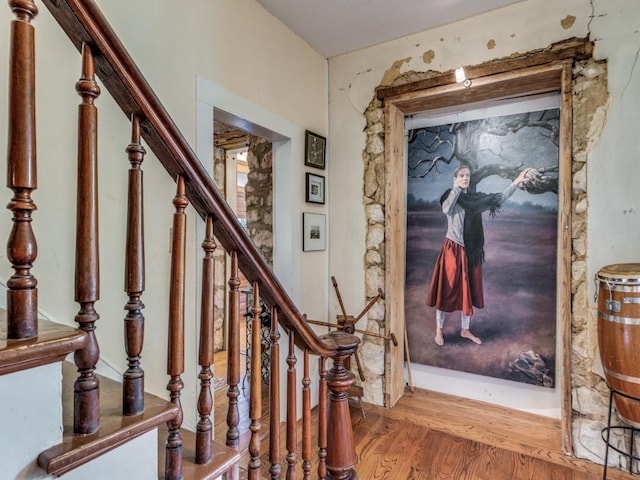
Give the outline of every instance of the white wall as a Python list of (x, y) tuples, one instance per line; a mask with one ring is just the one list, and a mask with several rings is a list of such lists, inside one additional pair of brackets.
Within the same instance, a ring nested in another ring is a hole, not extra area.
[(3, 478), (12, 479), (35, 478), (25, 472), (39, 470), (35, 463), (38, 455), (46, 449), (62, 441), (62, 421), (61, 390), (62, 378), (60, 363), (38, 367), (26, 372), (17, 372), (0, 376), (0, 388), (3, 393), (3, 407), (0, 411), (0, 419), (3, 425), (3, 433), (0, 437), (0, 461)]
[[(326, 61), (253, 0), (192, 0), (186, 3), (166, 0), (116, 1), (96, 0), (100, 8), (194, 150), (198, 135), (206, 135), (197, 123), (197, 78), (202, 78), (294, 126), (295, 142), (301, 142), (305, 128), (327, 135)], [(32, 273), (39, 279), (39, 304), (56, 321), (72, 325), (79, 306), (73, 302), (76, 144), (76, 111), (80, 99), (74, 87), (80, 73), (80, 57), (44, 6), (39, 3), (40, 12), (34, 21), (37, 39), (37, 109), (39, 185), (33, 196), (38, 208), (32, 218), (40, 250)], [(123, 333), (124, 304), (123, 277), (127, 172), (129, 165), (124, 150), (130, 139), (129, 124), (104, 89), (97, 101), (99, 115), (101, 297), (96, 306), (98, 313), (97, 332), (102, 358), (118, 374), (126, 369)], [(146, 290), (144, 296), (146, 325), (143, 358), (147, 390), (166, 395), (166, 340), (169, 244), (175, 187), (149, 151), (144, 163), (146, 212)], [(292, 173), (275, 178), (275, 183), (284, 182), (293, 192), (281, 221), (289, 224), (284, 250), (275, 248), (293, 264), (296, 277), (287, 277), (286, 289), (298, 293), (296, 300), (301, 310), (320, 318), (326, 309), (327, 275), (317, 276), (318, 271), (326, 272), (328, 252), (300, 256), (301, 212), (305, 210), (301, 147), (289, 151), (289, 160), (295, 167)], [(195, 215), (190, 214), (188, 230), (190, 253), (187, 258), (188, 298), (186, 310), (188, 351), (183, 396), (186, 425), (194, 418), (197, 393), (196, 325), (199, 314), (195, 284), (202, 254)], [(4, 93), (0, 96), (0, 131), (7, 131), (7, 99)], [(12, 273), (3, 248), (0, 252), (0, 279), (6, 280)], [(0, 61), (8, 65), (8, 28), (3, 27), (4, 37), (0, 43)], [(9, 211), (0, 217), (0, 231), (6, 240), (11, 225)], [(14, 17), (6, 5), (0, 9), (0, 23), (7, 26)], [(7, 74), (0, 76), (0, 92), (7, 92)], [(0, 136), (0, 151), (6, 151), (6, 136)], [(6, 189), (5, 205), (12, 195)]]
[[(462, 65), (474, 65), (494, 59), (538, 49), (571, 37), (589, 37), (596, 42), (595, 57), (608, 60), (611, 102), (601, 140), (588, 159), (589, 196), (588, 269), (587, 278), (591, 278), (603, 264), (638, 261), (637, 243), (640, 233), (637, 186), (639, 180), (637, 127), (639, 114), (637, 107), (640, 78), (637, 63), (640, 40), (637, 28), (640, 6), (635, 0), (527, 0), (492, 12), (359, 51), (332, 58), (329, 63), (330, 122), (330, 153), (332, 164), (328, 185), (330, 190), (330, 272), (339, 279), (350, 279), (340, 284), (345, 305), (364, 305), (364, 263), (366, 218), (362, 203), (363, 153), (365, 146), (365, 119), (363, 113), (374, 97), (374, 89), (405, 72), (448, 71)], [(424, 367), (418, 367), (416, 385), (557, 417), (559, 397), (552, 393), (539, 398), (527, 387), (436, 369), (423, 376)], [(333, 314), (339, 311), (337, 302), (329, 302)], [(425, 60), (424, 53), (434, 52), (433, 60)]]
[[(640, 262), (640, 252), (637, 241), (640, 237), (640, 195), (637, 190), (640, 179), (640, 141), (638, 137), (638, 127), (640, 123), (640, 111), (637, 107), (640, 100), (640, 33), (638, 29), (640, 18), (640, 4), (633, 0), (617, 0), (611, 2), (600, 0), (594, 2), (594, 19), (591, 24), (592, 37), (596, 39), (594, 56), (598, 59), (606, 59), (608, 64), (608, 89), (610, 105), (603, 120), (604, 127), (600, 141), (596, 144), (588, 161), (589, 222), (588, 241), (588, 278), (592, 278), (604, 266), (616, 263)], [(594, 286), (592, 282), (589, 298), (593, 298)]]

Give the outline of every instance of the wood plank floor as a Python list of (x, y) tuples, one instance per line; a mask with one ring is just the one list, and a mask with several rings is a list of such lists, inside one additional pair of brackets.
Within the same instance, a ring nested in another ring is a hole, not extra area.
[[(413, 392), (407, 392), (392, 409), (365, 404), (365, 419), (357, 403), (353, 403), (351, 411), (358, 462), (356, 469), (360, 480), (598, 480), (603, 476), (603, 466), (561, 454), (559, 421), (535, 415), (528, 415), (484, 403), (417, 389)], [(226, 433), (226, 390), (218, 390), (215, 395), (215, 438), (223, 444)], [(241, 414), (241, 431), (245, 431), (244, 440), (248, 443), (247, 399), (241, 395), (239, 403)], [(608, 480), (636, 480), (640, 479), (612, 468), (608, 470)], [(265, 438), (262, 445), (263, 477), (269, 478), (267, 461), (268, 443)], [(215, 375), (220, 375), (225, 367), (222, 352), (216, 355)], [(262, 420), (264, 435), (268, 426), (268, 414)], [(296, 478), (303, 478), (299, 466)], [(312, 478), (316, 477), (314, 463)]]
[[(561, 454), (559, 421), (543, 417), (518, 413), (496, 406), (417, 389), (413, 393), (408, 391), (392, 409), (366, 405), (366, 420), (359, 415), (356, 407), (352, 409), (357, 452), (359, 456), (358, 473), (361, 479), (396, 479), (517, 480), (548, 480), (552, 479), (585, 480), (602, 479), (603, 466)], [(607, 479), (625, 480), (638, 478), (610, 468)]]

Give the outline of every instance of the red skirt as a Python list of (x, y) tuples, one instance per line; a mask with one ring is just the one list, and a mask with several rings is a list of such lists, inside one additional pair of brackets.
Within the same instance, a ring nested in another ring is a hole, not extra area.
[(484, 308), (482, 276), (482, 267), (481, 262), (469, 268), (465, 248), (447, 238), (444, 242), (434, 268), (427, 296), (427, 304), (432, 307), (445, 312), (461, 311), (468, 316), (473, 315), (473, 307)]

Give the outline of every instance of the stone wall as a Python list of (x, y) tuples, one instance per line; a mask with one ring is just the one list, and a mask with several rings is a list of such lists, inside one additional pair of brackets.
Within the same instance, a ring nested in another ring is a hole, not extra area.
[[(226, 253), (219, 245), (214, 252), (214, 265), (215, 273), (214, 284), (215, 288), (214, 307), (214, 351), (218, 351), (223, 350), (225, 346), (224, 329), (224, 324), (226, 313), (226, 292), (227, 288), (226, 267)], [(225, 182), (226, 174), (226, 150), (219, 148), (214, 148), (214, 182), (222, 194), (226, 196)]]
[[(572, 194), (571, 308), (571, 372), (573, 449), (576, 456), (603, 463), (605, 446), (601, 436), (601, 431), (607, 420), (609, 391), (605, 381), (598, 353), (597, 334), (597, 305), (588, 297), (589, 282), (594, 281), (586, 277), (587, 227), (587, 209), (588, 203), (587, 180), (587, 165), (590, 151), (599, 139), (605, 124), (609, 100), (607, 90), (607, 72), (606, 63), (578, 62), (574, 67), (573, 84)], [(626, 469), (626, 460), (610, 450), (609, 457), (611, 465)], [(620, 446), (623, 440), (618, 436), (612, 442)]]
[[(602, 462), (605, 447), (599, 433), (606, 422), (608, 403), (608, 389), (604, 381), (597, 353), (597, 315), (594, 304), (587, 299), (588, 281), (586, 277), (587, 226), (587, 208), (588, 204), (586, 166), (591, 148), (597, 143), (605, 122), (608, 104), (606, 63), (585, 60), (575, 64), (573, 82), (572, 198), (571, 307), (571, 375), (573, 443), (576, 456)], [(366, 111), (366, 144), (363, 154), (364, 169), (363, 200), (367, 221), (365, 265), (365, 293), (368, 301), (376, 295), (377, 289), (385, 287), (385, 243), (384, 114), (383, 103), (374, 97)], [(360, 349), (365, 370), (365, 400), (382, 405), (384, 397), (384, 365), (385, 345), (378, 339), (366, 336)], [(368, 315), (367, 330), (385, 332), (385, 306), (380, 302)], [(441, 72), (409, 72), (384, 85), (400, 85), (432, 77)], [(624, 461), (610, 453), (612, 465), (622, 465)]]
[(272, 143), (264, 138), (252, 135), (248, 135), (249, 142), (247, 160), (249, 170), (247, 183), (245, 187), (246, 210), (247, 232), (260, 251), (269, 265), (272, 265), (273, 255), (273, 215), (272, 210), (273, 204)]
[[(272, 168), (272, 146), (271, 142), (260, 137), (248, 135), (248, 148), (247, 161), (249, 169), (248, 180), (245, 189), (247, 231), (269, 265), (272, 265), (273, 247), (273, 234), (272, 227), (273, 223), (272, 206), (273, 193)], [(215, 263), (214, 346), (215, 352), (225, 349), (224, 327), (227, 305), (226, 253), (220, 246), (214, 253)], [(222, 148), (215, 148), (214, 153), (214, 181), (224, 196), (226, 196), (225, 184), (226, 174), (226, 150)]]

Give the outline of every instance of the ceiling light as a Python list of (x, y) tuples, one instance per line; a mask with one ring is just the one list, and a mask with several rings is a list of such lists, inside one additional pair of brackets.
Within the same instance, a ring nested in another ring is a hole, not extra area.
[(459, 83), (463, 83), (464, 87), (468, 89), (471, 85), (471, 81), (467, 78), (463, 67), (461, 66), (455, 69), (455, 74), (456, 82)]

